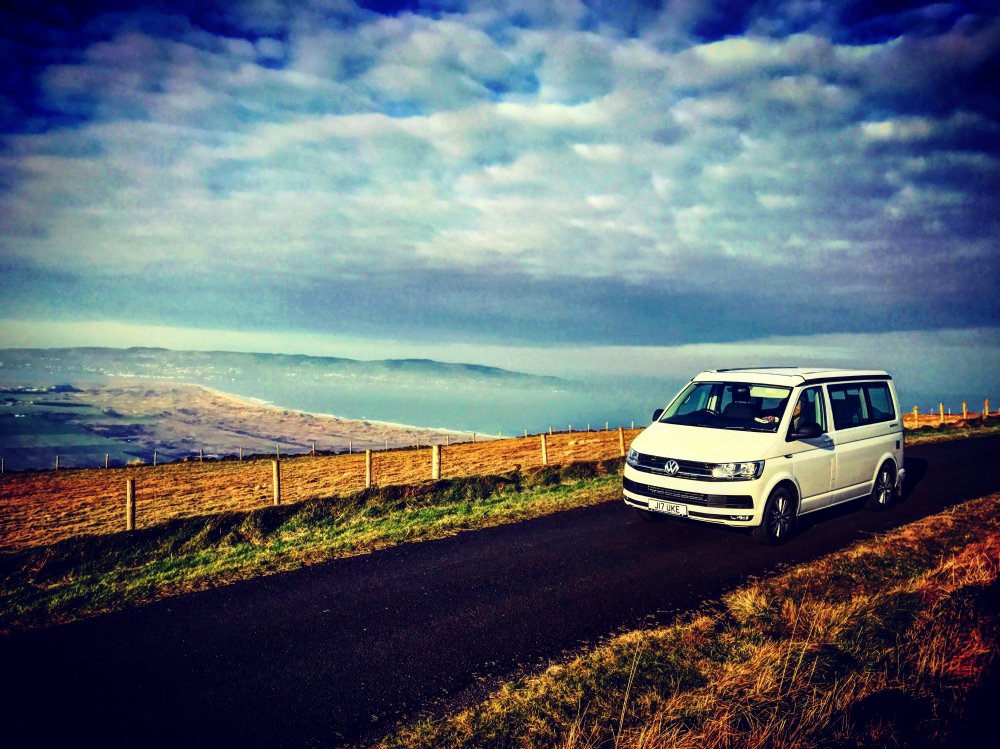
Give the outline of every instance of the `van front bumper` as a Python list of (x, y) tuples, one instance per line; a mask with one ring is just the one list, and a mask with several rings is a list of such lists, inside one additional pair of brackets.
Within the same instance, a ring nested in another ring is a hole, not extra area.
[[(623, 497), (626, 504), (637, 509), (650, 510), (650, 503), (656, 501), (685, 506), (684, 516), (697, 520), (743, 526), (759, 523), (759, 517), (755, 517), (753, 496), (748, 494), (723, 494), (695, 491), (647, 483), (637, 478), (626, 475), (623, 479)], [(705, 482), (698, 482), (691, 488), (705, 488)], [(676, 483), (691, 484), (695, 482), (679, 481)]]

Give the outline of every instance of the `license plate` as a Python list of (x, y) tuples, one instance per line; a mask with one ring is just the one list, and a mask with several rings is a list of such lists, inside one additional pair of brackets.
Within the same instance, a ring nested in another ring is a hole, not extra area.
[(649, 510), (677, 516), (687, 517), (688, 513), (686, 506), (657, 500), (650, 500), (648, 506)]

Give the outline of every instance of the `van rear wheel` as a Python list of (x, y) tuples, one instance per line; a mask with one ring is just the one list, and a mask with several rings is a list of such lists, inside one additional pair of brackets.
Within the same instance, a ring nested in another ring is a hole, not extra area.
[(884, 510), (891, 506), (895, 498), (896, 491), (895, 486), (895, 471), (893, 465), (887, 461), (879, 469), (872, 492), (866, 503), (866, 508), (875, 511)]
[(762, 523), (751, 531), (754, 539), (763, 544), (774, 546), (784, 543), (793, 535), (795, 528), (795, 501), (790, 489), (780, 486), (772, 491), (765, 504)]

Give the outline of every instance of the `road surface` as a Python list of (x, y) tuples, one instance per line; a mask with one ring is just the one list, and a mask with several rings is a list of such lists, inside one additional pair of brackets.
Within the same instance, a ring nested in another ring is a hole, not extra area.
[(1000, 436), (907, 448), (907, 499), (886, 513), (870, 513), (855, 506), (835, 508), (807, 520), (791, 543), (777, 549), (758, 546), (743, 532), (676, 521), (646, 523), (618, 501), (525, 522), (397, 548), (158, 602), (144, 607), (45, 630), (0, 638), (4, 687), (12, 694), (0, 702), (5, 736), (33, 737), (25, 745), (306, 747), (341, 745), (374, 736), (398, 717), (468, 695), (502, 675), (537, 666), (618, 630), (659, 620), (784, 565), (805, 561), (964, 500), (1000, 490)]

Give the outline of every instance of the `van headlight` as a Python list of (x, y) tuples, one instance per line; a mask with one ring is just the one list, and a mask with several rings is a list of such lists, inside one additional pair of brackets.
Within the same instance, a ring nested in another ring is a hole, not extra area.
[(711, 474), (714, 479), (721, 480), (753, 480), (759, 478), (763, 471), (764, 465), (764, 461), (754, 461), (750, 462), (734, 462), (717, 464), (712, 466)]
[(626, 461), (629, 466), (635, 467), (638, 463), (639, 457), (639, 453), (634, 449), (630, 447), (628, 451)]

